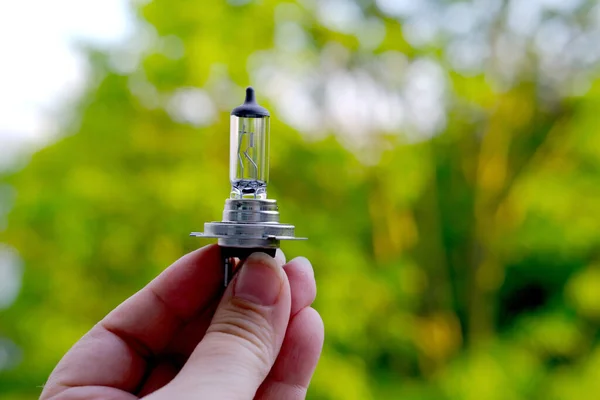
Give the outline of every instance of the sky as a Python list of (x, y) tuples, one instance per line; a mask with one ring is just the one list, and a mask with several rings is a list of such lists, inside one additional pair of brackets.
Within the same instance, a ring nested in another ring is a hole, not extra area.
[(78, 53), (76, 44), (81, 41), (100, 45), (108, 45), (125, 40), (132, 27), (132, 18), (128, 10), (128, 0), (22, 0), (16, 1), (0, 0), (0, 168), (10, 162), (10, 158), (24, 148), (43, 142), (55, 128), (54, 114), (67, 99), (78, 94), (86, 78), (86, 62)]

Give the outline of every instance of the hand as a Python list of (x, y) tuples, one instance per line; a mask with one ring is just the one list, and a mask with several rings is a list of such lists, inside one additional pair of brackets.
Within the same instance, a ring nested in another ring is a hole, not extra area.
[(219, 247), (211, 245), (184, 256), (136, 294), (123, 303), (97, 324), (64, 356), (51, 375), (41, 395), (41, 399), (102, 399), (125, 400), (146, 396), (150, 399), (223, 399), (230, 400), (253, 399), (305, 399), (306, 391), (321, 352), (324, 330), (320, 315), (310, 306), (317, 293), (312, 267), (306, 258), (297, 258), (286, 264), (280, 251), (275, 259), (260, 253), (250, 255), (223, 295)]

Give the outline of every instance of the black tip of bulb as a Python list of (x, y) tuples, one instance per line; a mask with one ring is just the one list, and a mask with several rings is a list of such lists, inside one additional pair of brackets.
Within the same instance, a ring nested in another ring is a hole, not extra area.
[(246, 96), (244, 104), (256, 104), (255, 93), (254, 89), (252, 87), (248, 87), (246, 90)]
[(268, 110), (258, 104), (255, 97), (255, 90), (251, 87), (246, 88), (246, 95), (244, 103), (240, 106), (235, 108), (231, 113), (231, 115), (244, 118), (260, 118), (270, 116), (270, 114)]

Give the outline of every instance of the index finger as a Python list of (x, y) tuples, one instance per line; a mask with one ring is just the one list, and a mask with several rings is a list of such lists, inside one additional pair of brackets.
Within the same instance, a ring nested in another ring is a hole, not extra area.
[(220, 267), (220, 251), (217, 245), (210, 245), (186, 255), (177, 261), (140, 291), (120, 305), (95, 326), (64, 356), (51, 375), (41, 397), (42, 399), (52, 397), (68, 388), (84, 386), (104, 386), (132, 392), (141, 384), (150, 358), (161, 352), (181, 326), (222, 294), (222, 286), (223, 274)]

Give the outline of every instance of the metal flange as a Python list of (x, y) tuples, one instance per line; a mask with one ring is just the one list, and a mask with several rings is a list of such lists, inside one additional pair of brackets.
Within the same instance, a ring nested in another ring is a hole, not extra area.
[[(191, 236), (203, 238), (217, 238), (219, 246), (223, 249), (227, 249), (227, 254), (224, 258), (225, 274), (225, 286), (233, 276), (233, 264), (232, 257), (242, 258), (250, 249), (266, 252), (270, 254), (280, 247), (280, 240), (306, 240), (306, 238), (295, 237), (295, 226), (288, 224), (280, 224), (279, 219), (279, 214), (276, 200), (268, 199), (227, 199), (223, 213), (223, 221), (205, 223), (203, 232), (191, 232)], [(236, 256), (236, 248), (238, 252), (241, 257)]]

